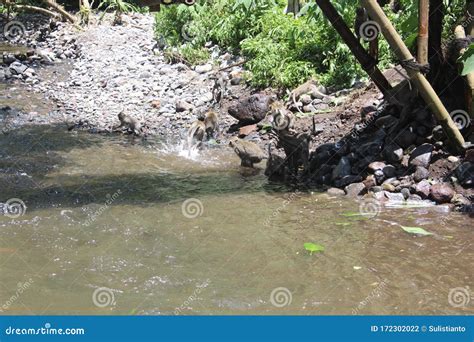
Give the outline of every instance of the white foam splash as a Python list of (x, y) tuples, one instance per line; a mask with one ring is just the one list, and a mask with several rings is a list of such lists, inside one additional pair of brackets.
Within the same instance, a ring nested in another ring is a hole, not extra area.
[(190, 147), (189, 148), (187, 142), (184, 140), (177, 144), (168, 144), (162, 145), (164, 146), (158, 150), (161, 152), (167, 154), (173, 154), (177, 155), (186, 159), (189, 159), (195, 161), (199, 160), (200, 154), (200, 150), (197, 145), (194, 145)]

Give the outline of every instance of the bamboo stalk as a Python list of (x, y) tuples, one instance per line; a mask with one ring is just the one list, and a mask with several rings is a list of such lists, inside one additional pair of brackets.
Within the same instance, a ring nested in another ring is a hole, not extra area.
[(428, 63), (428, 42), (429, 36), (428, 38), (429, 18), (429, 0), (419, 0), (419, 18), (418, 37), (418, 41), (417, 58), (419, 63), (424, 65)]
[(388, 91), (392, 89), (391, 85), (376, 65), (376, 61), (369, 55), (359, 41), (354, 35), (332, 4), (331, 4), (329, 0), (316, 0), (317, 3), (326, 17), (328, 19), (352, 52), (361, 65), (364, 70), (369, 76), (377, 87), (384, 95), (388, 94)]
[[(474, 73), (470, 73), (464, 77), (469, 89), (467, 93), (467, 105), (469, 114), (472, 119), (474, 116), (474, 106), (473, 102), (474, 96)], [(466, 38), (466, 34), (463, 26), (459, 25), (455, 28), (454, 34), (456, 39), (464, 39)], [(464, 48), (459, 51), (459, 55), (461, 55), (465, 52), (466, 48)]]
[[(410, 68), (406, 68), (407, 73), (420, 93), (422, 97), (434, 114), (437, 120), (444, 130), (456, 149), (460, 152), (464, 150), (463, 145), (465, 141), (459, 130), (438, 96), (423, 74)], [(378, 23), (385, 38), (399, 60), (402, 61), (413, 60), (413, 56), (410, 52), (388, 18), (378, 4), (376, 0), (361, 0), (362, 5), (366, 8), (371, 18)]]

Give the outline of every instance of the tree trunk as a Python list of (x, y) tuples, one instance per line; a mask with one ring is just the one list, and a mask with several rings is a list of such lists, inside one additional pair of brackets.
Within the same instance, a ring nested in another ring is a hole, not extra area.
[(444, 7), (443, 0), (430, 0), (429, 7), (428, 53), (428, 59), (430, 66), (430, 72), (428, 73), (427, 78), (436, 90), (442, 90), (445, 86), (443, 81), (443, 77), (439, 77), (442, 73), (442, 67), (444, 63), (444, 56), (442, 46), (442, 34), (445, 8)]
[(428, 64), (428, 44), (429, 12), (429, 0), (419, 0), (419, 17), (418, 40), (418, 44), (417, 55), (418, 63), (423, 64), (423, 65)]
[(288, 0), (287, 5), (287, 7), (285, 13), (287, 14), (289, 13), (293, 13), (295, 17), (299, 12), (300, 10), (300, 4), (299, 0)]

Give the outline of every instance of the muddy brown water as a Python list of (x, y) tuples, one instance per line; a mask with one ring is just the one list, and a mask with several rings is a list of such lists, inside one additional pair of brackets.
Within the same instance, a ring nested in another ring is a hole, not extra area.
[[(380, 314), (472, 314), (474, 307), (472, 301), (461, 307), (448, 296), (454, 289), (472, 287), (474, 253), (472, 219), (463, 214), (446, 212), (442, 207), (391, 209), (385, 208), (374, 219), (358, 215), (360, 202), (340, 198), (331, 198), (322, 193), (297, 192), (267, 182), (260, 169), (257, 173), (244, 173), (231, 150), (225, 147), (209, 149), (193, 160), (179, 156), (178, 151), (157, 141), (144, 142), (130, 138), (70, 133), (56, 127), (32, 127), (18, 130), (0, 138), (2, 203), (11, 198), (21, 199), (27, 207), (23, 215), (16, 218), (0, 217), (0, 308), (3, 314)], [(398, 225), (422, 227), (434, 236), (413, 236), (403, 231)], [(311, 254), (302, 247), (307, 241), (325, 246), (324, 252)]]

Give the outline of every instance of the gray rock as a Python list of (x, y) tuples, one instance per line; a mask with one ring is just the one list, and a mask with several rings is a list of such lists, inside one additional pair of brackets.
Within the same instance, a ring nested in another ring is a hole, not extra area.
[(400, 202), (404, 202), (405, 200), (405, 198), (403, 194), (399, 193), (394, 193), (386, 191), (384, 191), (384, 195), (389, 201), (390, 202), (395, 202), (399, 203)]
[(409, 189), (407, 188), (402, 188), (401, 190), (401, 194), (402, 194), (405, 200), (406, 200), (410, 197), (411, 193)]
[(17, 61), (16, 61), (11, 64), (10, 64), (9, 68), (13, 75), (22, 75), (28, 68), (27, 66)]
[(430, 194), (431, 199), (438, 203), (450, 203), (452, 198), (454, 197), (455, 193), (451, 186), (445, 183), (438, 183), (440, 184), (435, 184), (431, 187)]
[(348, 175), (350, 176), (346, 176), (340, 179), (335, 181), (334, 184), (337, 187), (341, 188), (346, 186), (352, 183), (359, 182), (363, 179), (362, 178), (361, 176), (352, 175)]
[(312, 99), (310, 95), (308, 94), (304, 94), (300, 96), (299, 100), (303, 105), (307, 105), (311, 103), (312, 101)]
[(458, 167), (457, 167), (455, 172), (456, 176), (457, 177), (460, 184), (466, 187), (473, 187), (474, 183), (474, 164), (470, 162), (464, 162)]
[(434, 147), (433, 145), (429, 144), (424, 144), (420, 146), (419, 146), (413, 150), (413, 151), (410, 155), (409, 164), (412, 166), (417, 166), (428, 167), (430, 163), (432, 154)]
[(425, 180), (423, 180), (416, 184), (415, 190), (418, 195), (423, 199), (429, 198), (431, 186), (429, 182)]
[(429, 177), (429, 172), (426, 168), (421, 166), (417, 166), (416, 169), (415, 174), (414, 172), (413, 179), (416, 181), (414, 182), (419, 182)]
[(345, 191), (341, 189), (335, 188), (330, 188), (327, 190), (327, 194), (330, 196), (341, 196), (345, 195)]
[(374, 172), (374, 176), (376, 180), (377, 184), (381, 184), (385, 179), (386, 177), (383, 171), (379, 169)]
[(352, 183), (345, 187), (345, 189), (344, 189), (347, 196), (351, 197), (355, 197), (363, 195), (366, 191), (366, 188), (364, 184), (362, 183)]
[(212, 69), (212, 65), (210, 64), (206, 64), (202, 65), (198, 65), (195, 67), (195, 71), (202, 74), (203, 73), (210, 72)]
[(382, 170), (386, 178), (391, 178), (395, 177), (396, 173), (396, 168), (392, 165), (386, 165)]
[(180, 100), (176, 101), (176, 112), (192, 111), (194, 108), (195, 107), (191, 104), (183, 100)]
[(378, 170), (383, 170), (385, 168), (386, 164), (384, 162), (376, 161), (369, 164), (368, 167), (371, 172), (374, 172)]

